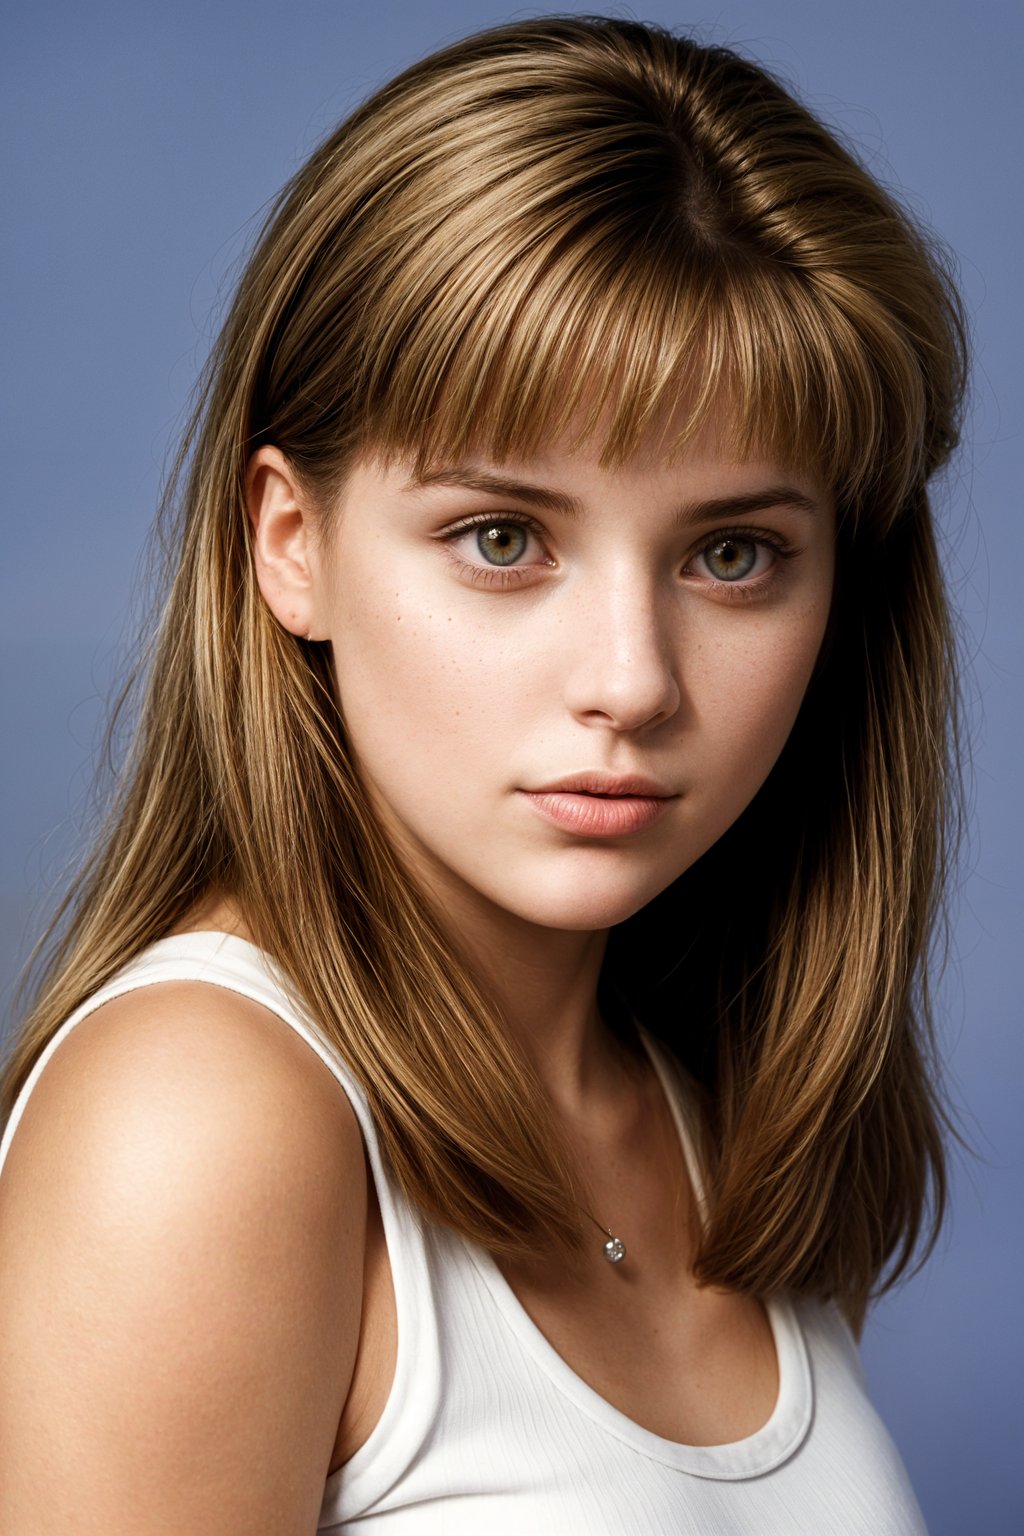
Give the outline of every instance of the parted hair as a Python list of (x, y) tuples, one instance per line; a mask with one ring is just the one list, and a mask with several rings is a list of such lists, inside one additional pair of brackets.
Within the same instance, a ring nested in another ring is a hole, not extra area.
[(261, 444), (279, 446), (327, 519), (347, 469), (365, 452), (429, 464), (484, 448), (499, 461), (565, 432), (621, 463), (669, 418), (680, 445), (713, 415), (740, 454), (757, 449), (819, 470), (838, 505), (836, 590), (826, 643), (792, 735), (764, 786), (727, 835), (653, 902), (611, 932), (600, 995), (610, 1021), (639, 1020), (674, 1051), (699, 1087), (709, 1198), (695, 1270), (700, 1281), (765, 1296), (786, 1289), (835, 1298), (856, 1325), (871, 1298), (930, 1247), (944, 1208), (944, 1114), (936, 1070), (929, 992), (959, 814), (955, 649), (926, 486), (956, 443), (966, 354), (962, 311), (943, 255), (837, 139), (764, 70), (731, 51), (619, 19), (546, 17), (490, 30), (447, 47), (389, 82), (332, 133), (284, 190), (262, 228), (204, 377), (162, 512), (173, 566), (138, 685), (134, 732), (102, 833), (39, 953), (33, 1001), (8, 1051), (0, 1108), (6, 1116), (41, 1049), (71, 1011), (211, 894), (228, 895), (365, 1089), (394, 1178), (419, 1208), (499, 1254), (581, 1241), (571, 1170), (541, 1087), (508, 1038), (495, 1003), (383, 835), (348, 753), (328, 645), (293, 637), (274, 621), (257, 588), (245, 500), (246, 462)]

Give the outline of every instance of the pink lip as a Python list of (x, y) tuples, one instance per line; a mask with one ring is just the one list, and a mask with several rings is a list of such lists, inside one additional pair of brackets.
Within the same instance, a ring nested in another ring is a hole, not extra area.
[(523, 792), (540, 815), (566, 830), (587, 837), (613, 837), (641, 831), (658, 821), (675, 797), (651, 780), (637, 776), (615, 778), (604, 774), (582, 774), (569, 777), (537, 790)]
[(667, 789), (652, 778), (642, 775), (616, 775), (600, 770), (591, 770), (565, 776), (557, 780), (537, 786), (526, 792), (543, 794), (568, 792), (617, 797), (635, 797), (661, 799), (674, 798), (673, 791)]

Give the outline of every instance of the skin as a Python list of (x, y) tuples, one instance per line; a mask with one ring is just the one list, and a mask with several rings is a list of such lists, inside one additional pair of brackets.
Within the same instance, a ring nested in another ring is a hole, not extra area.
[[(809, 473), (769, 462), (736, 463), (706, 439), (671, 464), (652, 452), (615, 471), (560, 445), (530, 462), (449, 466), (559, 493), (561, 509), (479, 483), (410, 485), (407, 466), (359, 463), (325, 520), (275, 448), (254, 455), (247, 480), (257, 574), (265, 599), (282, 625), (332, 644), (346, 729), (376, 809), (408, 865), (494, 991), (507, 1023), (541, 1075), (589, 1207), (626, 1237), (630, 1259), (614, 1269), (589, 1248), (568, 1264), (529, 1254), (502, 1267), (515, 1295), (565, 1361), (610, 1403), (656, 1434), (697, 1445), (744, 1438), (767, 1421), (778, 1394), (777, 1364), (766, 1317), (755, 1299), (695, 1287), (691, 1270), (694, 1197), (664, 1096), (648, 1066), (616, 1045), (596, 1012), (596, 984), (608, 928), (636, 911), (705, 851), (756, 794), (791, 729), (825, 633), (832, 593), (834, 512), (825, 488)], [(83, 1536), (144, 1527), (148, 1536), (295, 1533), (313, 1528), (326, 1474), (344, 1464), (377, 1423), (394, 1375), (396, 1322), (388, 1256), (353, 1112), (335, 1079), (291, 1029), (258, 1005), (214, 986), (180, 982), (147, 987), (102, 1006), (59, 1047), (30, 1098), (0, 1184), (0, 1444), (0, 1536), (73, 1528)], [(552, 826), (523, 794), (570, 772), (594, 770), (651, 775), (673, 798), (654, 827), (598, 841)], [(447, 541), (456, 524), (480, 514), (526, 571), (516, 586), (486, 585), (488, 566), (471, 530)], [(714, 578), (704, 547), (733, 531), (732, 568), (754, 559), (743, 598)], [(246, 932), (240, 914), (212, 899), (183, 926)], [(694, 515), (697, 503), (777, 493), (766, 506)], [(793, 552), (785, 561), (743, 539), (774, 539)], [(535, 520), (521, 550), (505, 519)]]

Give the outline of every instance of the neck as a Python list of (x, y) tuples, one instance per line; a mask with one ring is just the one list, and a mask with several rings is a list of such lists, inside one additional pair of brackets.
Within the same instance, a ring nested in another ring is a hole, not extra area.
[(570, 1122), (591, 1111), (595, 1102), (621, 1091), (623, 1048), (601, 1019), (597, 1001), (598, 982), (607, 942), (607, 931), (574, 931), (541, 927), (491, 905), (457, 898), (448, 890), (443, 906), (438, 903), (449, 931), (499, 1009), (504, 1024), (536, 1072), (560, 1115)]

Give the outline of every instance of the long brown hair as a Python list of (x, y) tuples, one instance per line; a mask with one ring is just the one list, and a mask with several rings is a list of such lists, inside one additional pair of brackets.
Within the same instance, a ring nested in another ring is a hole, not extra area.
[(211, 892), (228, 893), (365, 1088), (396, 1179), (433, 1216), (499, 1252), (518, 1252), (526, 1238), (577, 1242), (579, 1211), (542, 1094), (449, 936), (415, 890), (373, 817), (345, 746), (328, 647), (291, 637), (271, 619), (254, 579), (244, 498), (245, 463), (257, 445), (276, 443), (325, 508), (356, 455), (368, 449), (428, 461), (483, 445), (496, 457), (528, 451), (551, 433), (599, 434), (605, 461), (626, 459), (672, 401), (690, 403), (682, 441), (728, 398), (734, 445), (816, 465), (834, 490), (839, 510), (837, 598), (827, 645), (791, 739), (761, 792), (729, 833), (655, 902), (613, 932), (601, 984), (606, 1008), (627, 1007), (672, 1046), (703, 1089), (710, 1182), (708, 1224), (696, 1265), (700, 1280), (764, 1294), (786, 1287), (836, 1297), (855, 1321), (875, 1288), (904, 1270), (941, 1215), (946, 1184), (930, 1029), (928, 966), (957, 807), (954, 651), (925, 485), (955, 443), (965, 355), (962, 314), (941, 257), (850, 153), (770, 76), (734, 53), (621, 20), (545, 18), (491, 30), (443, 50), (386, 85), (323, 144), (285, 190), (263, 230), (210, 363), (166, 503), (178, 562), (153, 648), (137, 728), (105, 834), (57, 917), (35, 1004), (11, 1050), (2, 1087), (7, 1112), (41, 1049), (67, 1014)]

